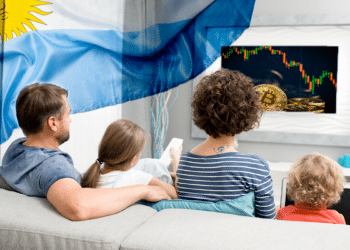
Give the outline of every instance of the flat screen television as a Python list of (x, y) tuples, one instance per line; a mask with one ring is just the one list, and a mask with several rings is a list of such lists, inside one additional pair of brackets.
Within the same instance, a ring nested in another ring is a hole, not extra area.
[[(277, 95), (284, 95), (285, 99), (282, 107), (277, 111), (295, 112), (336, 113), (337, 74), (338, 70), (338, 46), (275, 46), (261, 45), (259, 46), (232, 46), (222, 47), (222, 68), (226, 68), (232, 70), (237, 70), (252, 78), (255, 85), (260, 86), (259, 90), (262, 103), (262, 108), (270, 106), (269, 104), (276, 102)], [(269, 88), (270, 85), (278, 87), (276, 88)], [(277, 89), (279, 92), (273, 91)]]

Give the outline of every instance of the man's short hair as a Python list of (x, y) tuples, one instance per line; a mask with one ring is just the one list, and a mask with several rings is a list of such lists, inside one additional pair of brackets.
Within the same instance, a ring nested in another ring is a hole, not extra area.
[(233, 136), (244, 131), (248, 131), (259, 125), (260, 118), (262, 114), (260, 106), (260, 97), (254, 86), (252, 79), (238, 71), (232, 71), (225, 69), (221, 69), (208, 76), (203, 77), (196, 87), (192, 97), (192, 118), (196, 126), (204, 131), (210, 136), (217, 139), (221, 135), (226, 135)]
[(16, 104), (16, 109), (18, 122), (20, 127), (25, 135), (35, 134), (42, 131), (44, 123), (50, 116), (55, 116), (60, 120), (64, 112), (64, 100), (62, 97), (62, 95), (68, 96), (68, 91), (58, 86), (51, 84), (47, 83), (43, 84), (35, 83), (24, 88), (19, 94)]

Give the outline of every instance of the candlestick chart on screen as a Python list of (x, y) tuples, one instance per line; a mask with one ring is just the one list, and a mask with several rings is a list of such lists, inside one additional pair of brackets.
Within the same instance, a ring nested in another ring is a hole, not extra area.
[(338, 47), (334, 46), (231, 46), (227, 47), (222, 47), (222, 68), (226, 68), (232, 70), (237, 70), (252, 78), (255, 85), (266, 84), (270, 84), (279, 87), (287, 95), (287, 103), (283, 111), (296, 112), (336, 113), (337, 72), (338, 58)]

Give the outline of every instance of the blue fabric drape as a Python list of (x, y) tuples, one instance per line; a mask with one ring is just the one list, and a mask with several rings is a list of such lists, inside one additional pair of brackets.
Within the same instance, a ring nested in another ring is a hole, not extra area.
[(32, 31), (4, 43), (4, 49), (1, 55), (1, 61), (3, 69), (2, 75), (1, 126), (1, 143), (5, 142), (11, 135), (13, 130), (18, 127), (15, 109), (15, 103), (20, 90), (26, 86), (35, 82), (49, 82), (66, 88), (69, 92), (69, 100), (73, 113), (88, 111), (133, 100), (159, 93), (184, 83), (200, 74), (220, 56), (222, 46), (228, 46), (238, 38), (249, 26), (254, 6), (255, 0), (216, 0), (192, 20), (183, 20), (175, 23), (157, 24), (137, 32), (122, 32), (114, 30), (58, 30)]

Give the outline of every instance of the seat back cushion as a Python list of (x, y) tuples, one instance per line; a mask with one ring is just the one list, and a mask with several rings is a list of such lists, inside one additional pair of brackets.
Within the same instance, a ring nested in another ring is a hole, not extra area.
[(77, 222), (70, 221), (59, 214), (49, 202), (45, 198), (31, 197), (16, 192), (0, 189), (0, 249), (5, 249), (9, 250), (13, 249), (72, 249), (76, 250), (83, 249), (119, 249), (121, 243), (126, 236), (135, 230), (146, 221), (157, 213), (154, 209), (139, 205), (134, 205), (117, 214), (101, 218)]
[(183, 209), (165, 209), (154, 216), (129, 235), (122, 243), (121, 250), (157, 250), (161, 249), (174, 250), (233, 249), (285, 250), (308, 249), (348, 249), (350, 245), (350, 227), (345, 225), (337, 225), (321, 223), (304, 222), (282, 221), (251, 217), (202, 211), (198, 211)]

